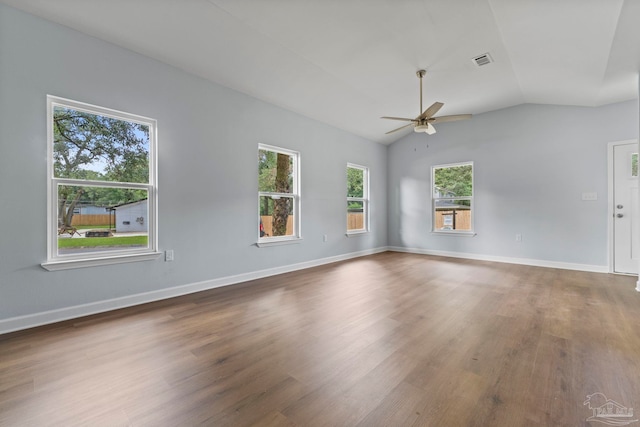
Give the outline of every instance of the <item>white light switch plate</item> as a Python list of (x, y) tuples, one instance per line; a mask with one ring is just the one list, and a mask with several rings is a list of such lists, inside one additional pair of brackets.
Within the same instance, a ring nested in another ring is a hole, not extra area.
[(597, 200), (597, 193), (595, 192), (586, 192), (582, 193), (582, 200), (585, 201), (593, 201)]

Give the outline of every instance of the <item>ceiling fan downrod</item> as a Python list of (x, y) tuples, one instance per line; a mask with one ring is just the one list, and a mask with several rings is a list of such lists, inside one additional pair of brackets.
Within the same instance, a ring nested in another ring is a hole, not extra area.
[(423, 107), (423, 88), (422, 84), (423, 82), (423, 78), (426, 73), (426, 70), (422, 69), (417, 71), (416, 74), (419, 78), (420, 82), (420, 106), (419, 111), (422, 112), (423, 110), (422, 105)]

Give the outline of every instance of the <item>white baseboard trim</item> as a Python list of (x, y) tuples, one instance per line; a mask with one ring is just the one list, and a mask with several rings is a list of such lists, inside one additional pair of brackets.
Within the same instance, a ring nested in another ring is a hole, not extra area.
[(520, 258), (496, 256), (479, 254), (466, 253), (442, 251), (425, 249), (398, 247), (392, 246), (387, 249), (390, 251), (429, 255), (458, 258), (485, 261), (525, 265), (541, 267), (581, 271), (601, 273), (609, 273), (608, 266), (581, 264), (560, 262), (544, 260)]
[(230, 276), (143, 293), (54, 310), (0, 320), (0, 335), (21, 330), (119, 309), (156, 301), (180, 296), (211, 289), (299, 270), (388, 251), (387, 247), (376, 248), (294, 264)]

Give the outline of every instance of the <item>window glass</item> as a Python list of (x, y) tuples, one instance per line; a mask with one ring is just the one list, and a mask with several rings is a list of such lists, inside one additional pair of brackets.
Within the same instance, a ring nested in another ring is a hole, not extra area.
[(293, 156), (289, 154), (261, 149), (258, 156), (259, 164), (259, 191), (264, 192), (293, 193), (294, 170), (293, 166), (294, 160)]
[(58, 178), (143, 183), (149, 183), (149, 125), (133, 122), (56, 105), (53, 109), (53, 145), (54, 177)]
[(353, 167), (347, 167), (347, 197), (351, 197), (362, 198), (364, 195), (364, 169), (357, 168)]
[(261, 237), (288, 236), (294, 236), (294, 197), (260, 196), (260, 203)]
[(433, 222), (433, 230), (447, 232), (473, 232), (473, 218), (472, 214), (473, 204), (473, 164), (469, 162), (451, 165), (435, 166), (432, 169), (433, 186), (432, 190)]

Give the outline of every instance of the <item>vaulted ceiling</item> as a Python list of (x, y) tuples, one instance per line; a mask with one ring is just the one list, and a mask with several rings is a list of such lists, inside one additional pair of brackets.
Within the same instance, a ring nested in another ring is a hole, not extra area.
[[(384, 115), (414, 117), (419, 114), (418, 69), (425, 68), (425, 106), (437, 100), (445, 104), (439, 115), (485, 112), (524, 103), (596, 106), (637, 98), (640, 61), (640, 0), (245, 0), (0, 0), (1, 2), (172, 65), (193, 74), (380, 143), (389, 144), (412, 130), (384, 135), (399, 124), (379, 119)], [(478, 68), (472, 58), (488, 52), (494, 62)]]

